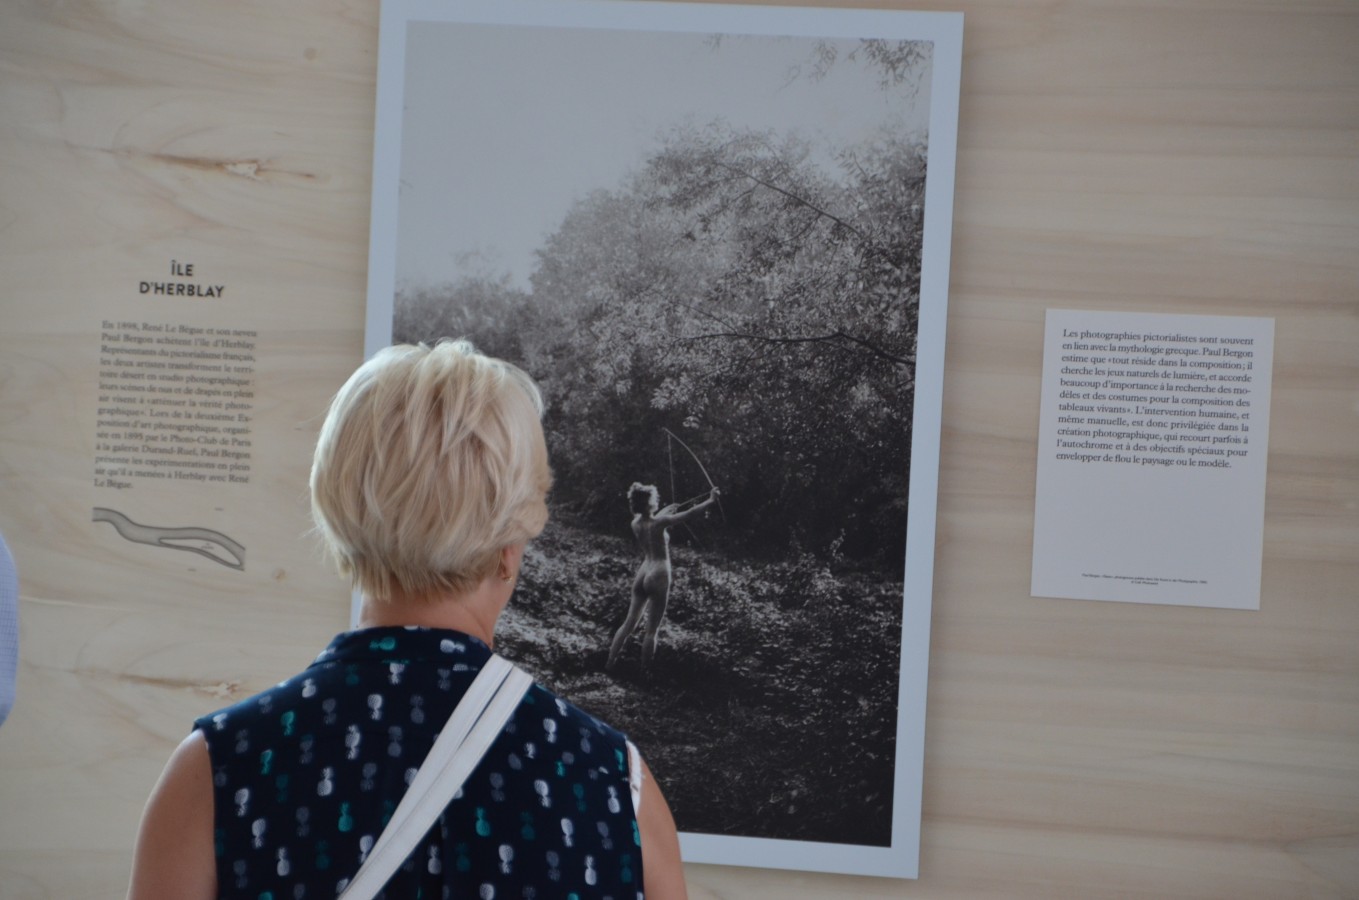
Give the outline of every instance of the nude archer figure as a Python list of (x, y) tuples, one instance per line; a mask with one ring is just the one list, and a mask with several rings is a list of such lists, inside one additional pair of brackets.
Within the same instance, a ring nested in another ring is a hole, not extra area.
[(633, 585), (631, 604), (627, 616), (613, 638), (606, 667), (612, 670), (624, 645), (636, 630), (644, 611), (646, 620), (642, 651), (642, 664), (645, 669), (654, 657), (659, 629), (665, 613), (672, 579), (672, 569), (669, 554), (669, 528), (688, 519), (717, 501), (721, 491), (713, 486), (705, 500), (686, 510), (679, 511), (680, 504), (672, 504), (659, 511), (659, 492), (656, 487), (633, 482), (628, 491), (628, 501), (633, 514), (631, 527), (644, 556)]

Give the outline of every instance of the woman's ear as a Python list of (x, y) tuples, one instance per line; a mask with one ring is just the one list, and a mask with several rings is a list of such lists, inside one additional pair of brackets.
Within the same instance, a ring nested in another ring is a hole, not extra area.
[(517, 579), (521, 565), (525, 548), (524, 543), (505, 546), (500, 552), (500, 559), (497, 573), (500, 580), (509, 582)]

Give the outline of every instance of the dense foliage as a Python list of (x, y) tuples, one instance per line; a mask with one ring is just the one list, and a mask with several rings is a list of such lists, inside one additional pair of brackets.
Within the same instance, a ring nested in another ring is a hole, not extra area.
[(906, 489), (919, 295), (925, 163), (924, 150), (889, 134), (839, 153), (832, 166), (818, 163), (810, 146), (798, 139), (715, 124), (675, 128), (652, 157), (621, 186), (582, 197), (544, 243), (527, 292), (488, 277), (406, 291), (398, 300), (393, 338), (408, 341), (467, 334), (484, 350), (520, 363), (541, 382), (549, 406), (545, 421), (558, 484), (554, 506), (599, 529), (626, 518), (622, 495), (631, 480), (656, 482), (668, 503), (707, 491), (708, 481), (665, 428), (694, 448), (711, 478), (722, 487), (729, 545), (749, 555), (774, 559), (794, 547), (825, 555), (833, 545), (848, 563), (899, 573), (905, 532)]

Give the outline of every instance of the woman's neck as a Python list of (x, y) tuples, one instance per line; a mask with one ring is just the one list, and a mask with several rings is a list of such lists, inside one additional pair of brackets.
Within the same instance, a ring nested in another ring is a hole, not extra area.
[(365, 595), (361, 604), (358, 628), (412, 626), (457, 630), (478, 638), (493, 647), (495, 626), (512, 593), (514, 583), (502, 581), (493, 575), (469, 592), (411, 596), (399, 591), (387, 600), (379, 601)]

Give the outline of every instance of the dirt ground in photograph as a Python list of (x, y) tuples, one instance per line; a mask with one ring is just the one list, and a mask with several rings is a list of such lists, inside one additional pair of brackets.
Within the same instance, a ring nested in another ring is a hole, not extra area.
[(688, 832), (881, 846), (890, 844), (902, 586), (869, 573), (839, 572), (808, 557), (772, 563), (740, 563), (721, 558), (713, 549), (673, 547), (675, 578), (657, 657), (648, 671), (640, 669), (640, 637), (632, 639), (613, 673), (605, 670), (609, 642), (627, 610), (637, 556), (630, 538), (597, 534), (556, 521), (528, 549), (518, 590), (499, 628), (497, 649), (565, 697), (629, 735), (638, 744), (665, 791), (681, 830)]

